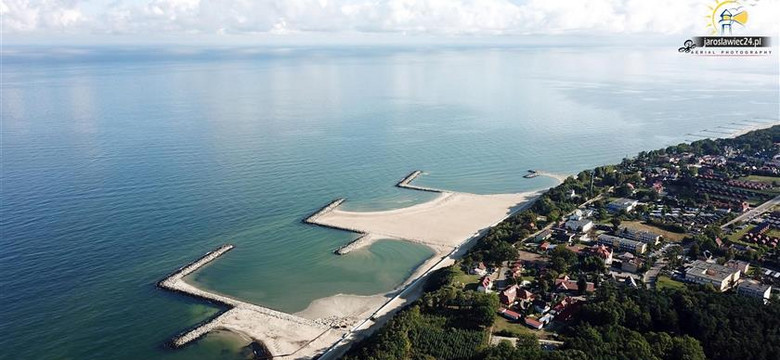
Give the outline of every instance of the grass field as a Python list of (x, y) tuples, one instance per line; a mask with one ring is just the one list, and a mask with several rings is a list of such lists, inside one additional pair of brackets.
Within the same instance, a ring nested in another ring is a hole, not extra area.
[[(725, 237), (730, 241), (734, 243), (752, 247), (758, 248), (758, 245), (753, 243), (749, 243), (742, 240), (742, 237), (756, 226), (750, 225), (745, 228), (745, 229), (737, 231)], [(775, 236), (777, 235), (772, 235)]]
[(476, 289), (476, 283), (479, 281), (480, 277), (479, 275), (474, 275), (468, 274), (464, 272), (458, 267), (456, 276), (453, 278), (454, 283), (461, 283), (465, 287), (473, 284), (474, 289)]
[(685, 287), (684, 283), (674, 280), (664, 275), (659, 275), (656, 281), (656, 287), (658, 290), (662, 290), (666, 288), (675, 289), (681, 289)]
[(647, 231), (662, 235), (666, 241), (676, 242), (680, 242), (685, 236), (685, 234), (677, 233), (661, 229), (657, 227), (645, 224), (638, 221), (625, 221), (621, 223), (621, 227), (627, 227), (633, 229)]

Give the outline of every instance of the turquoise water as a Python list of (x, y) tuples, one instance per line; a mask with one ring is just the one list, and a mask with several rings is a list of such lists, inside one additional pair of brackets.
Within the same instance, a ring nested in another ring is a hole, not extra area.
[[(300, 311), (314, 299), (339, 293), (372, 294), (393, 289), (432, 252), (409, 243), (384, 241), (341, 258), (331, 252), (353, 238), (351, 234), (305, 225), (299, 221), (336, 197), (346, 197), (348, 209), (367, 210), (401, 207), (430, 199), (430, 194), (398, 189), (392, 185), (415, 168), (426, 170), (420, 185), (483, 193), (525, 191), (553, 185), (549, 178), (522, 179), (527, 168), (567, 173), (619, 160), (636, 152), (681, 142), (694, 132), (743, 120), (778, 118), (778, 58), (699, 58), (677, 54), (676, 49), (476, 48), (403, 49), (399, 48), (253, 49), (127, 49), (113, 48), (49, 49), (3, 48), (2, 93), (2, 186), (0, 258), (0, 329), (0, 357), (12, 359), (197, 359), (236, 358), (244, 340), (218, 333), (182, 350), (171, 351), (162, 346), (170, 337), (219, 312), (217, 308), (154, 288), (155, 282), (178, 267), (225, 242), (235, 243), (237, 248), (192, 277), (199, 285), (284, 311)], [(741, 81), (722, 83), (724, 76)]]

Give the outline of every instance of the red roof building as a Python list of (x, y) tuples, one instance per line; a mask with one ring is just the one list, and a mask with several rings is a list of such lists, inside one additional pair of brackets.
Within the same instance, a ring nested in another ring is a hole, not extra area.
[(524, 321), (526, 325), (534, 329), (541, 330), (543, 327), (545, 325), (541, 322), (535, 319), (528, 317), (526, 317)]
[(517, 285), (513, 285), (509, 287), (508, 287), (502, 291), (499, 295), (499, 298), (502, 303), (507, 305), (511, 305), (515, 301), (519, 287)]
[(503, 309), (499, 311), (501, 315), (510, 320), (517, 321), (519, 321), (522, 317), (522, 315), (516, 312), (507, 309)]

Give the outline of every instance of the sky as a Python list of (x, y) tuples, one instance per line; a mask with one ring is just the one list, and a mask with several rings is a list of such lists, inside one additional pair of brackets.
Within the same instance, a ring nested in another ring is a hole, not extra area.
[[(52, 42), (60, 43), (151, 42), (212, 42), (237, 43), (259, 41), (385, 41), (389, 39), (432, 39), (533, 38), (539, 36), (572, 37), (617, 37), (690, 36), (707, 34), (706, 24), (710, 9), (719, 0), (255, 0), (0, 0), (1, 27), (3, 40), (6, 44)], [(777, 36), (780, 26), (780, 0), (739, 0), (749, 14), (747, 29), (751, 35)]]

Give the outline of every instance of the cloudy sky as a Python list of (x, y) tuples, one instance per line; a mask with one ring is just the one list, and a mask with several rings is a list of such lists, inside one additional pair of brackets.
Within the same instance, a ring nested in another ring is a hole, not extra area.
[[(548, 35), (648, 36), (706, 34), (706, 17), (717, 0), (255, 0), (0, 0), (3, 38), (8, 43), (53, 39), (85, 42), (118, 39), (147, 42), (157, 39), (221, 39), (226, 41), (259, 38), (338, 38), (435, 37), (452, 38)], [(780, 0), (741, 0), (750, 15), (748, 26), (751, 34), (777, 35), (780, 15)]]

